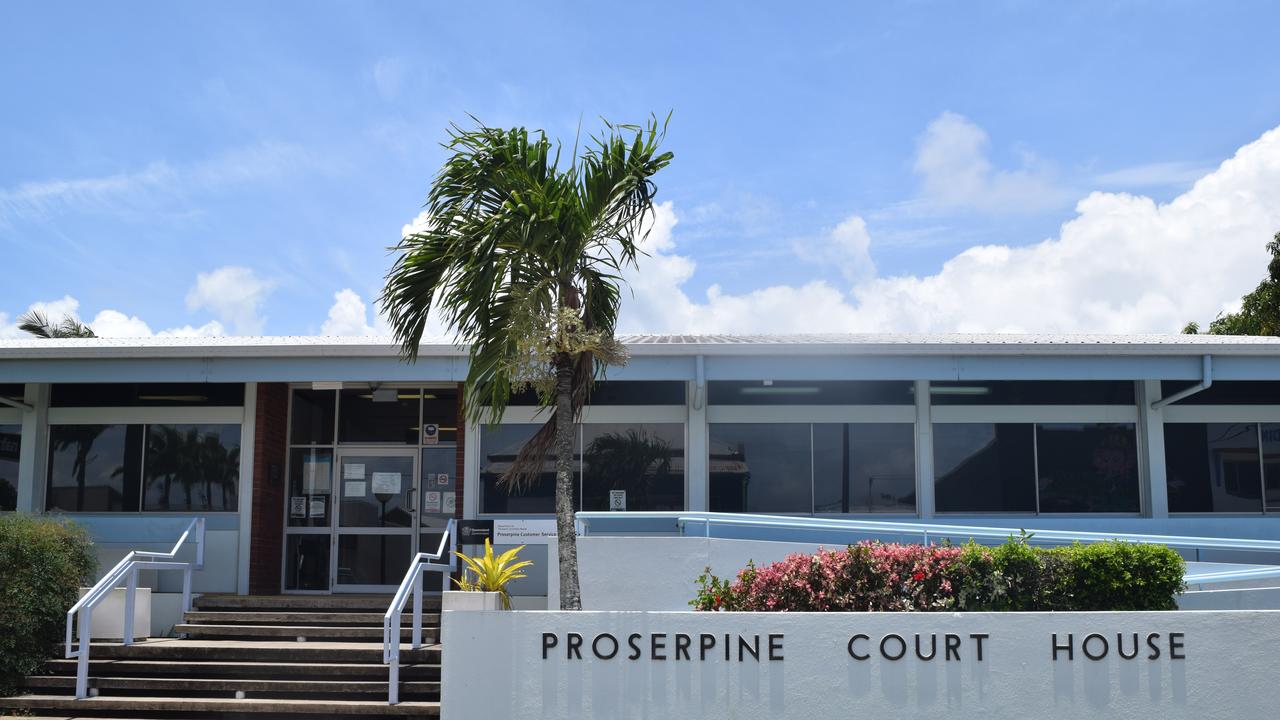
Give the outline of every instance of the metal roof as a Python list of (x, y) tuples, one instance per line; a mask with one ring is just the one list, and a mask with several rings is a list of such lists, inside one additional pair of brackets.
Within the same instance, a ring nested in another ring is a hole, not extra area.
[[(1162, 334), (1116, 335), (1030, 334), (879, 334), (709, 335), (640, 334), (619, 336), (635, 356), (748, 355), (759, 356), (818, 355), (1035, 355), (1039, 356), (1104, 355), (1217, 355), (1280, 356), (1280, 337)], [(255, 336), (251, 337), (167, 337), (74, 339), (52, 340), (31, 338), (0, 340), (0, 359), (33, 359), (273, 357), (396, 357), (399, 349), (391, 337), (286, 336)], [(420, 345), (421, 357), (453, 357), (466, 355), (466, 349), (445, 338), (431, 338)]]

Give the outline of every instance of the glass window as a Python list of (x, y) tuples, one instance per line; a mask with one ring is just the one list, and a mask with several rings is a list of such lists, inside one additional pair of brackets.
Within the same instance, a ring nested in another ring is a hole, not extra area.
[(148, 425), (147, 430), (147, 444), (144, 470), (143, 509), (149, 511), (166, 511), (233, 512), (238, 510), (237, 495), (240, 465), (240, 426), (233, 424), (212, 425)]
[(1264, 474), (1265, 482), (1264, 495), (1265, 507), (1268, 512), (1275, 512), (1280, 511), (1280, 424), (1272, 423), (1263, 423), (1261, 427), (1262, 446), (1264, 463)]
[(332, 506), (333, 451), (329, 449), (290, 449), (288, 507), (288, 525), (295, 527), (328, 527), (330, 523), (330, 513)]
[(809, 424), (737, 424), (715, 423), (709, 426), (710, 510), (714, 512), (809, 513), (813, 511), (811, 429)]
[[(1214, 381), (1209, 387), (1174, 403), (1174, 405), (1280, 405), (1280, 382), (1270, 381)], [(1196, 381), (1161, 381), (1162, 396), (1167, 397), (1196, 384)]]
[(935, 423), (933, 427), (936, 507), (939, 512), (1035, 512), (1035, 459), (1031, 424), (987, 423)]
[[(686, 383), (679, 381), (598, 381), (594, 386), (589, 401), (589, 405), (684, 405), (686, 401)], [(512, 395), (509, 400), (509, 406), (539, 406), (540, 402), (536, 392), (530, 388)]]
[(932, 381), (930, 385), (931, 403), (935, 405), (1134, 405), (1136, 401), (1134, 381)]
[(292, 534), (286, 536), (285, 588), (289, 590), (311, 590), (326, 591), (330, 590), (329, 576), (330, 566), (330, 534)]
[(0, 425), (0, 511), (12, 511), (16, 509), (17, 505), (18, 470), (19, 466), (21, 442), (21, 425)]
[(48, 510), (70, 512), (137, 511), (142, 457), (143, 425), (55, 425), (50, 427), (50, 454), (47, 502)]
[(337, 541), (337, 583), (347, 585), (397, 585), (405, 575), (412, 556), (412, 535), (364, 534), (339, 534)]
[(1250, 423), (1166, 423), (1164, 427), (1167, 487), (1170, 512), (1261, 512), (1262, 506), (1257, 425)]
[(423, 421), (425, 425), (434, 425), (436, 430), (435, 438), (428, 437), (424, 429), (423, 444), (450, 443), (456, 442), (457, 436), (459, 405), (458, 395), (456, 389), (447, 389), (429, 388), (422, 391), (423, 405)]
[[(532, 485), (515, 489), (508, 488), (500, 482), (504, 474), (509, 470), (521, 449), (537, 432), (542, 424), (502, 424), (482, 426), (481, 430), (480, 463), (481, 498), (480, 513), (546, 514), (554, 513), (555, 482), (555, 460), (553, 455), (546, 455), (543, 465), (543, 471)], [(575, 441), (574, 507), (577, 507), (577, 492), (580, 482), (580, 442)]]
[(20, 383), (16, 384), (0, 384), (0, 396), (14, 401), (23, 402), (25, 398), (25, 385)]
[(244, 385), (239, 383), (68, 383), (52, 385), (50, 400), (51, 407), (165, 407), (186, 406), (237, 407), (244, 405)]
[(916, 510), (914, 425), (910, 423), (868, 423), (828, 424), (813, 425), (814, 511), (818, 513), (860, 513), (881, 512), (912, 513)]
[(334, 443), (335, 403), (336, 390), (293, 389), (290, 443), (297, 445), (329, 445)]
[(1129, 424), (1074, 423), (1037, 425), (1036, 449), (1038, 472), (1040, 512), (1122, 512), (1135, 513), (1140, 511), (1140, 497), (1135, 425)]
[(708, 399), (711, 404), (724, 405), (914, 405), (914, 386), (912, 382), (890, 381), (712, 381), (708, 385)]
[(400, 443), (417, 445), (420, 422), (419, 416), (421, 391), (417, 389), (380, 388), (376, 390), (366, 389), (342, 390), (340, 394), (339, 426), (338, 439), (339, 443)]
[(583, 426), (583, 511), (609, 511), (610, 491), (624, 491), (625, 506), (628, 511), (658, 511), (683, 510), (685, 497), (684, 466), (684, 429), (681, 423), (663, 424), (588, 424)]

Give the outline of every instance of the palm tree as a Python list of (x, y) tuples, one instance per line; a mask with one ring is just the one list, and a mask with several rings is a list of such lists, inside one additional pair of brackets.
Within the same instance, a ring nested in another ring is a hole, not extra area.
[(559, 553), (561, 609), (581, 609), (572, 500), (574, 427), (594, 381), (610, 365), (625, 363), (625, 351), (613, 336), (620, 304), (620, 272), (635, 265), (639, 241), (648, 230), (656, 189), (651, 177), (671, 162), (672, 153), (658, 151), (667, 127), (652, 116), (644, 127), (609, 124), (562, 168), (559, 147), (540, 130), (452, 127), (445, 147), (451, 154), (434, 181), (426, 202), (429, 218), (425, 228), (402, 239), (380, 301), (406, 360), (414, 360), (432, 310), (452, 327), (457, 341), (470, 346), (466, 412), (469, 421), (500, 420), (512, 393), (533, 386), (549, 416), (543, 427), (523, 449), (502, 482), (512, 492), (536, 482), (545, 457), (553, 450), (556, 464), (555, 504)]
[(61, 322), (55, 323), (51, 322), (46, 314), (38, 310), (33, 309), (19, 317), (19, 329), (36, 337), (47, 339), (82, 338), (93, 338), (97, 336), (90, 326), (81, 322), (71, 315), (64, 316)]

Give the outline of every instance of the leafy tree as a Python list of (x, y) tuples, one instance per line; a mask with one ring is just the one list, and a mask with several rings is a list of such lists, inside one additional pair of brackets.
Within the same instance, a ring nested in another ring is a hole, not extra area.
[[(1239, 312), (1221, 314), (1210, 323), (1208, 334), (1231, 335), (1280, 336), (1280, 231), (1266, 245), (1271, 258), (1268, 264), (1268, 276), (1251, 292), (1243, 296)], [(1183, 334), (1197, 334), (1201, 331), (1198, 323), (1190, 322), (1183, 329)]]
[(47, 339), (82, 338), (93, 338), (97, 336), (90, 326), (81, 322), (72, 316), (67, 314), (59, 323), (51, 322), (47, 315), (37, 310), (30, 310), (19, 318), (19, 329), (36, 337)]
[(452, 127), (445, 147), (450, 154), (427, 196), (427, 227), (404, 238), (393, 250), (398, 253), (380, 300), (405, 359), (413, 361), (433, 310), (452, 327), (457, 341), (470, 346), (466, 414), (471, 421), (500, 420), (512, 393), (533, 386), (549, 415), (545, 424), (519, 454), (502, 481), (509, 492), (518, 492), (536, 482), (547, 454), (554, 454), (556, 469), (556, 508), (562, 609), (581, 609), (572, 492), (574, 428), (594, 381), (608, 366), (623, 364), (627, 355), (613, 336), (620, 306), (620, 272), (636, 262), (639, 241), (648, 231), (656, 190), (652, 177), (671, 162), (672, 152), (658, 152), (667, 127), (652, 116), (644, 127), (608, 124), (563, 166), (560, 147), (539, 130)]

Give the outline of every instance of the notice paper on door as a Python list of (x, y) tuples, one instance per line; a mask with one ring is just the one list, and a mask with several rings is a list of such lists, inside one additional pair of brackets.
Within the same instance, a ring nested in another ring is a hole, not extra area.
[(295, 496), (290, 498), (290, 518), (305, 518), (307, 510), (306, 503), (308, 499), (304, 496)]
[(427, 513), (440, 513), (442, 506), (442, 493), (438, 491), (429, 491), (424, 493), (424, 506), (423, 511)]
[(314, 497), (310, 499), (309, 510), (310, 517), (315, 518), (321, 518), (325, 517), (326, 511), (326, 498), (322, 496), (320, 497)]
[(372, 492), (375, 494), (389, 494), (393, 495), (401, 493), (401, 474), (393, 472), (374, 472), (372, 475)]
[(367, 484), (364, 480), (358, 481), (344, 481), (344, 497), (349, 498), (362, 498), (366, 496)]
[(343, 480), (364, 480), (366, 476), (365, 464), (349, 463), (343, 464)]
[(456, 492), (445, 492), (443, 495), (443, 500), (441, 512), (448, 515), (454, 515), (456, 512)]

